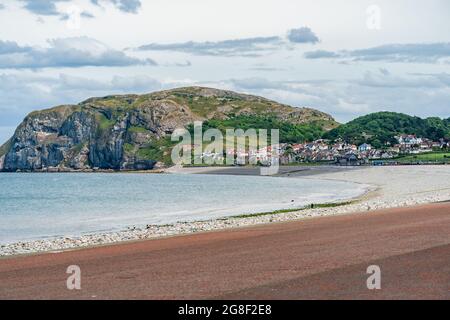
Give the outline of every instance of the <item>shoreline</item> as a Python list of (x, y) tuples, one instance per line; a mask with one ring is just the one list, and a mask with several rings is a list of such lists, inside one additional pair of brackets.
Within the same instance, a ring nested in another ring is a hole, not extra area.
[(341, 211), (337, 213), (327, 214), (329, 209), (344, 208), (352, 204), (356, 204), (377, 190), (367, 189), (363, 195), (342, 201), (311, 204), (302, 208), (282, 209), (272, 211), (228, 216), (214, 219), (189, 221), (163, 225), (148, 225), (144, 227), (133, 226), (123, 230), (89, 233), (78, 236), (58, 236), (26, 241), (22, 241), (0, 245), (0, 261), (5, 258), (50, 253), (56, 253), (91, 248), (150, 240), (163, 239), (194, 234), (215, 232), (277, 223), (281, 223), (334, 215), (334, 216), (358, 213)]
[[(245, 228), (302, 220), (329, 216), (327, 215), (314, 215), (308, 214), (299, 216), (299, 218), (276, 220), (274, 217), (285, 214), (298, 214), (305, 211), (332, 208), (343, 207), (360, 201), (360, 196), (344, 202), (337, 202), (314, 204), (310, 204), (318, 207), (312, 209), (308, 206), (298, 209), (285, 209), (275, 210), (271, 212), (265, 212), (250, 214), (245, 214), (214, 219), (185, 222), (178, 222), (173, 224), (161, 225), (149, 225), (151, 228), (140, 228), (136, 227), (118, 231), (92, 233), (79, 236), (67, 237), (51, 237), (42, 239), (18, 242), (8, 244), (0, 245), (0, 260), (8, 258), (36, 255), (50, 253), (56, 253), (94, 248), (98, 248), (106, 246), (135, 243), (141, 241), (162, 239), (197, 234), (212, 233), (222, 231)], [(34, 247), (46, 245), (59, 247), (41, 250), (38, 250)], [(339, 214), (333, 214), (333, 216), (352, 214), (356, 214), (359, 212), (353, 212), (347, 213), (346, 212)], [(262, 217), (270, 217), (269, 221), (258, 219)], [(108, 240), (117, 236), (122, 240)], [(10, 247), (14, 247), (12, 253), (7, 252)], [(361, 198), (367, 195), (372, 191), (368, 190)], [(248, 219), (255, 219), (249, 223)], [(153, 234), (152, 233), (156, 228), (157, 232)], [(201, 225), (197, 228), (193, 225)], [(242, 223), (238, 222), (243, 219)], [(27, 252), (19, 252), (23, 250)]]
[[(274, 223), (299, 220), (325, 216), (351, 214), (358, 212), (370, 212), (381, 209), (407, 207), (450, 200), (450, 182), (447, 190), (443, 188), (438, 188), (440, 192), (433, 194), (436, 190), (417, 190), (411, 199), (406, 192), (406, 198), (395, 201), (390, 201), (383, 192), (383, 184), (356, 182), (355, 178), (367, 172), (368, 168), (337, 169), (333, 168), (325, 172), (314, 172), (310, 169), (282, 173), (278, 176), (297, 177), (326, 180), (337, 180), (371, 185), (364, 194), (352, 199), (347, 199), (341, 202), (351, 201), (350, 204), (308, 209), (277, 210), (273, 212), (258, 213), (241, 216), (233, 216), (209, 220), (186, 222), (180, 222), (168, 225), (148, 225), (144, 227), (133, 227), (119, 231), (88, 234), (74, 237), (61, 237), (44, 239), (0, 245), (0, 258), (21, 255), (81, 249), (83, 248), (117, 244), (151, 239), (155, 239), (204, 232), (211, 232), (222, 230)], [(450, 176), (450, 167), (436, 166)], [(207, 168), (208, 173), (200, 172), (204, 174), (216, 174), (213, 168)], [(372, 168), (376, 171), (384, 169)], [(238, 168), (230, 168), (235, 169), (243, 170)]]

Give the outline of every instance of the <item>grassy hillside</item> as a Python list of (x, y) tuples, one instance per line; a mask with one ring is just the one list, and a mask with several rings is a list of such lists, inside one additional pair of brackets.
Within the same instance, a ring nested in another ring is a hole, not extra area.
[[(235, 129), (237, 128), (245, 130), (253, 128), (258, 129), (266, 129), (269, 137), (270, 137), (270, 129), (279, 129), (280, 138), (280, 142), (295, 143), (315, 140), (320, 138), (326, 131), (324, 127), (321, 123), (313, 122), (305, 124), (295, 124), (285, 121), (278, 120), (276, 117), (270, 116), (251, 116), (242, 115), (238, 116), (235, 116), (225, 120), (214, 119), (208, 120), (203, 123), (203, 130), (205, 131), (210, 128), (215, 128), (220, 130), (225, 136), (225, 129)], [(190, 131), (192, 132), (192, 126), (190, 126)]]
[(353, 143), (360, 144), (364, 142), (370, 143), (376, 147), (380, 147), (387, 142), (396, 143), (394, 136), (401, 134), (415, 134), (418, 136), (436, 140), (450, 137), (450, 118), (446, 119), (441, 119), (436, 117), (424, 119), (399, 113), (391, 112), (377, 112), (357, 118), (324, 134), (324, 138), (335, 140), (340, 138)]

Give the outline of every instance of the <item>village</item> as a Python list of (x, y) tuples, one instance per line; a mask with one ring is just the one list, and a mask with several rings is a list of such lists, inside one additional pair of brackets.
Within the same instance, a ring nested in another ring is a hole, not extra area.
[[(413, 156), (412, 159), (419, 159), (416, 161), (410, 161), (410, 164), (425, 164), (425, 162), (413, 155), (428, 154), (435, 152), (443, 152), (450, 149), (450, 142), (443, 139), (439, 141), (434, 141), (414, 135), (400, 135), (395, 137), (397, 144), (387, 144), (381, 148), (376, 148), (369, 144), (365, 143), (358, 145), (339, 140), (332, 142), (325, 139), (321, 139), (310, 142), (289, 144), (290, 143), (281, 143), (276, 146), (280, 164), (284, 165), (304, 163), (319, 164), (330, 164), (350, 166), (369, 165), (385, 165), (406, 164), (395, 160), (405, 156)], [(270, 164), (272, 155), (272, 147), (269, 146), (255, 150), (227, 150), (226, 154), (235, 156), (235, 165), (254, 164), (258, 164), (265, 165)], [(204, 152), (202, 155), (203, 163), (212, 164), (222, 163), (225, 159), (223, 154), (218, 153)], [(449, 162), (444, 154), (444, 163)], [(437, 157), (436, 160), (429, 160), (428, 162), (438, 162)]]

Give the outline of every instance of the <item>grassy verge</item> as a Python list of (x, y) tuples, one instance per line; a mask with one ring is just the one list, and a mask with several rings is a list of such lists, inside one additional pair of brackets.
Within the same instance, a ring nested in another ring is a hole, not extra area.
[(329, 166), (334, 164), (334, 161), (313, 161), (309, 162), (294, 162), (286, 164), (280, 165), (283, 166), (287, 166), (285, 167), (292, 166), (306, 166), (304, 167), (313, 166)]
[(347, 201), (343, 202), (333, 203), (311, 204), (301, 208), (283, 209), (267, 212), (258, 213), (250, 214), (246, 214), (235, 216), (231, 216), (228, 218), (245, 218), (262, 216), (278, 214), (293, 212), (307, 210), (307, 209), (326, 208), (330, 208), (343, 206), (352, 204), (356, 202), (357, 201)]

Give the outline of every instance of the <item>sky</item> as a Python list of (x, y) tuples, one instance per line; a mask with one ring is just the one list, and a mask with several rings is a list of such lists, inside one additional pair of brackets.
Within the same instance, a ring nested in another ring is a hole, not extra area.
[(233, 90), (258, 95), (297, 107), (311, 107), (329, 113), (342, 123), (368, 113), (387, 110), (425, 117), (431, 116), (450, 117), (450, 0), (345, 0), (123, 0), (0, 0), (0, 143), (5, 142), (29, 112), (62, 104), (76, 104), (90, 97), (129, 93), (143, 93), (183, 86), (199, 85)]

